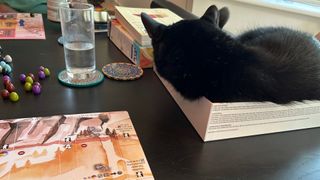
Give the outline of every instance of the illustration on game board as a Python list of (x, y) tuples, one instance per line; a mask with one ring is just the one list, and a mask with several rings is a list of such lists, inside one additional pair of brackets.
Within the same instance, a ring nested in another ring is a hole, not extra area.
[(0, 120), (0, 179), (105, 179), (115, 179), (119, 180), (134, 179), (144, 180), (154, 179), (146, 158), (127, 111), (119, 111), (117, 112), (106, 112), (68, 115), (59, 115), (47, 117), (19, 118), (21, 119)]
[(45, 39), (45, 33), (43, 23), (42, 14), (18, 13), (0, 13), (0, 39)]

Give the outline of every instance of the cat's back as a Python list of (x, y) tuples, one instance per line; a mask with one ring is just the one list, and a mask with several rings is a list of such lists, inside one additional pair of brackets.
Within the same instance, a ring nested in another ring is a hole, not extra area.
[(251, 76), (257, 87), (253, 89), (265, 89), (268, 94), (273, 96), (273, 99), (278, 102), (288, 102), (293, 100), (314, 99), (320, 99), (320, 43), (310, 35), (306, 33), (282, 27), (277, 28), (271, 27), (269, 28), (261, 28), (246, 32), (237, 38), (238, 41), (253, 52), (257, 58), (250, 68)]
[(300, 58), (300, 56), (304, 57), (309, 56), (308, 58), (320, 58), (320, 42), (315, 39), (312, 35), (307, 33), (292, 29), (283, 27), (268, 27), (264, 28), (259, 28), (246, 32), (236, 38), (240, 41), (240, 43), (248, 47), (255, 47), (260, 48), (268, 53), (274, 54), (276, 56), (280, 56), (277, 58), (287, 57), (288, 53), (296, 57)]
[(255, 54), (259, 57), (260, 61), (268, 67), (272, 68), (276, 71), (281, 69), (281, 72), (292, 71), (292, 72), (296, 71), (300, 72), (304, 70), (317, 67), (317, 71), (320, 71), (320, 42), (311, 35), (307, 33), (283, 27), (269, 27), (267, 28), (260, 28), (253, 30), (247, 32), (239, 36), (237, 40), (243, 45), (248, 48), (251, 48)]
[(314, 49), (315, 48), (319, 48), (319, 42), (316, 42), (312, 35), (304, 32), (284, 27), (263, 27), (252, 30), (248, 31), (238, 36), (237, 39), (243, 44), (247, 46), (263, 47), (270, 50), (270, 51), (274, 50), (284, 50), (288, 49), (292, 51), (293, 50), (297, 50), (296, 47), (306, 49), (310, 48)]

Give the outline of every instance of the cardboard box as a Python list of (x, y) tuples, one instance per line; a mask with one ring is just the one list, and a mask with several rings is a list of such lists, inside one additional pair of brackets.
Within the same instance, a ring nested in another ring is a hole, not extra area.
[(314, 101), (296, 102), (286, 105), (279, 105), (269, 102), (219, 103), (211, 103), (208, 99), (204, 98), (194, 101), (190, 101), (182, 97), (173, 87), (170, 83), (158, 75), (160, 79), (171, 95), (204, 141), (210, 141), (249, 136), (256, 135), (289, 131), (309, 128), (320, 127), (320, 101)]
[(133, 63), (138, 65), (143, 68), (151, 68), (153, 64), (153, 50), (152, 46), (142, 46), (140, 45), (136, 42), (134, 40), (124, 28), (117, 20), (112, 20), (111, 23), (110, 38), (111, 40)]

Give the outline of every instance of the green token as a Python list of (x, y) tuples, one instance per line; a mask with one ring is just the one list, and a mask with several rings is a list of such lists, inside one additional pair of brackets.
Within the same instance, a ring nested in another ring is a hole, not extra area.
[(44, 68), (44, 72), (47, 78), (47, 76), (50, 76), (50, 72), (48, 68)]
[(15, 92), (11, 92), (9, 96), (9, 99), (13, 102), (17, 102), (19, 99), (19, 95)]

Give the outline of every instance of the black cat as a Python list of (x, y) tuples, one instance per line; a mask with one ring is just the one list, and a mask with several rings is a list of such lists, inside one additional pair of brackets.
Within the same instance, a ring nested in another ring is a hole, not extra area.
[(320, 43), (310, 35), (306, 33), (282, 27), (274, 27), (260, 28), (249, 31), (237, 37), (233, 37), (222, 30), (229, 17), (229, 12), (227, 8), (223, 8), (219, 12), (216, 6), (211, 6), (200, 19), (194, 20), (183, 20), (172, 25), (166, 26), (158, 23), (146, 14), (141, 15), (144, 24), (149, 35), (152, 39), (152, 43), (154, 50), (154, 57), (156, 68), (159, 74), (173, 85), (177, 91), (181, 93), (184, 97), (192, 100), (204, 96), (213, 102), (263, 101), (269, 101), (277, 103), (288, 103), (292, 101), (313, 100), (320, 100)]

